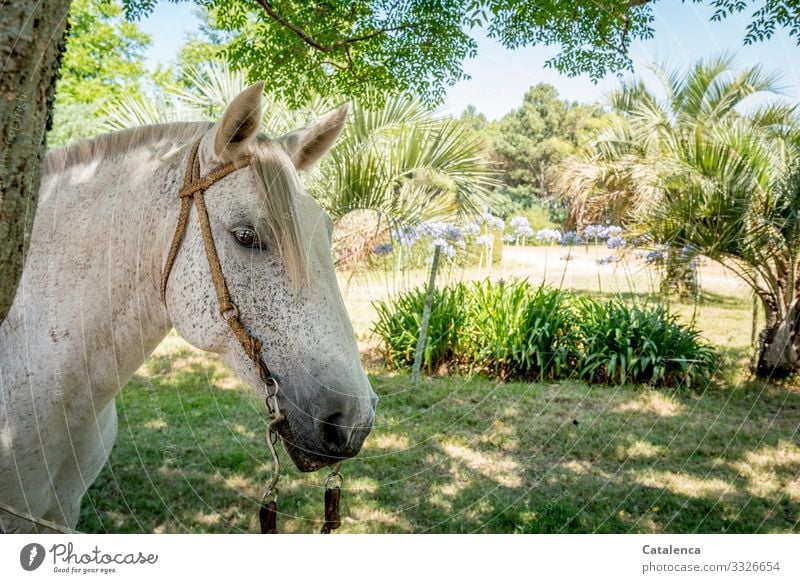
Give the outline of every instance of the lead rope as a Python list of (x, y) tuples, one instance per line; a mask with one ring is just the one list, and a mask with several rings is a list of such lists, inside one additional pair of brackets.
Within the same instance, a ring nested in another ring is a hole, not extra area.
[[(183, 184), (179, 191), (181, 206), (175, 233), (171, 243), (161, 281), (161, 300), (166, 306), (166, 290), (169, 277), (187, 227), (192, 198), (197, 209), (199, 225), (222, 319), (227, 323), (247, 355), (253, 362), (265, 389), (266, 403), (270, 417), (266, 430), (266, 443), (273, 459), (274, 474), (262, 497), (259, 512), (259, 520), (262, 534), (277, 534), (277, 503), (278, 491), (277, 484), (280, 478), (281, 466), (276, 447), (279, 437), (278, 426), (286, 420), (279, 407), (278, 396), (279, 386), (261, 356), (262, 343), (250, 334), (241, 321), (238, 307), (232, 300), (224, 277), (214, 241), (204, 197), (205, 190), (229, 174), (248, 165), (251, 160), (249, 156), (218, 166), (203, 178), (200, 174), (200, 165), (198, 153), (200, 144), (200, 139), (193, 144), (189, 155)], [(343, 482), (339, 462), (332, 470), (326, 480), (325, 501), (325, 522), (320, 532), (327, 534), (340, 526), (339, 507), (340, 495)], [(338, 484), (331, 489), (330, 483)]]
[[(341, 523), (339, 506), (340, 504), (341, 488), (343, 484), (343, 477), (340, 472), (341, 462), (332, 467), (331, 472), (326, 479), (325, 485), (324, 504), (325, 521), (320, 531), (321, 534), (330, 534), (332, 530), (338, 529)], [(331, 484), (336, 484), (332, 487), (331, 488)]]

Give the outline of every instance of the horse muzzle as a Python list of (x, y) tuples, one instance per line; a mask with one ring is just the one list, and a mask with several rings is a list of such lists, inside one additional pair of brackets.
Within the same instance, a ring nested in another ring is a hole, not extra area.
[(374, 416), (374, 410), (369, 413), (367, 421), (362, 424), (352, 424), (344, 414), (337, 413), (315, 421), (313, 430), (301, 433), (294, 428), (292, 422), (287, 419), (281, 422), (276, 428), (286, 451), (299, 471), (311, 472), (356, 456), (359, 452), (372, 427)]

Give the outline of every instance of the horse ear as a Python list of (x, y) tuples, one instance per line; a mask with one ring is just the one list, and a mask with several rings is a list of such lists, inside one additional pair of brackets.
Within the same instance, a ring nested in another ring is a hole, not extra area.
[(349, 104), (345, 104), (323, 117), (312, 126), (295, 130), (278, 139), (292, 159), (298, 170), (308, 170), (331, 148), (343, 129), (349, 108)]
[(253, 84), (243, 90), (227, 107), (218, 123), (214, 140), (214, 152), (218, 158), (226, 160), (233, 160), (238, 158), (246, 152), (253, 140), (260, 130), (262, 114), (262, 99), (264, 88), (264, 81)]

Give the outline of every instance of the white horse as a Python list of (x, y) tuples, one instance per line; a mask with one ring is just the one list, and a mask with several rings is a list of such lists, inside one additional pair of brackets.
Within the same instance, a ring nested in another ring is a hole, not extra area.
[[(178, 191), (184, 177), (191, 144), (200, 140), (198, 153), (202, 175), (221, 164), (249, 155), (251, 163), (216, 182), (204, 195), (225, 280), (248, 332), (262, 342), (261, 356), (280, 385), (280, 403), (294, 441), (288, 449), (296, 466), (304, 472), (357, 454), (371, 427), (377, 399), (361, 366), (354, 333), (339, 291), (331, 256), (331, 219), (303, 190), (297, 172), (311, 167), (332, 145), (343, 127), (348, 108), (343, 107), (312, 125), (271, 141), (260, 133), (263, 83), (246, 88), (229, 106), (218, 123), (165, 124), (117, 132), (54, 151), (46, 158), (41, 191), (24, 273), (10, 313), (0, 328), (0, 505), (72, 528), (78, 520), (81, 498), (104, 466), (118, 431), (114, 397), (172, 327), (194, 347), (217, 354), (256, 391), (264, 392), (255, 367), (220, 314), (195, 209), (191, 210), (185, 236), (169, 276), (164, 304), (158, 290), (179, 212)], [(0, 531), (31, 532), (36, 525), (0, 510)]]

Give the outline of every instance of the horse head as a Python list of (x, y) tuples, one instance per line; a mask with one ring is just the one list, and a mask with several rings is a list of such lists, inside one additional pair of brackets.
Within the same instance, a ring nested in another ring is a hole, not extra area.
[[(371, 428), (377, 399), (362, 368), (352, 326), (342, 299), (331, 255), (332, 219), (304, 190), (298, 172), (308, 170), (330, 149), (343, 128), (348, 108), (343, 106), (312, 125), (272, 140), (261, 133), (263, 83), (247, 88), (231, 102), (220, 119), (200, 139), (196, 152), (201, 177), (222, 165), (244, 159), (248, 164), (207, 186), (203, 197), (222, 275), (248, 335), (258, 340), (260, 356), (279, 385), (278, 401), (286, 420), (280, 433), (285, 445), (297, 468), (307, 472), (357, 454)], [(167, 274), (165, 300), (170, 319), (178, 333), (195, 347), (218, 354), (255, 390), (263, 393), (265, 386), (252, 360), (222, 316), (196, 209), (191, 210), (179, 250)]]

